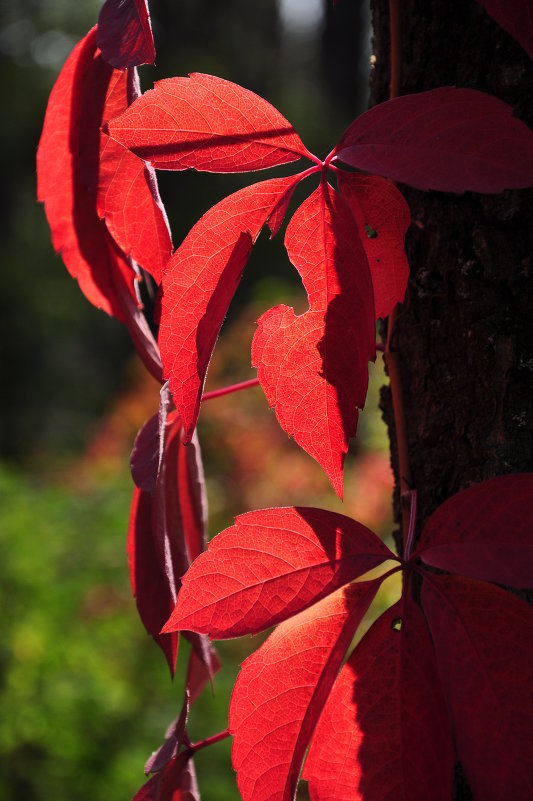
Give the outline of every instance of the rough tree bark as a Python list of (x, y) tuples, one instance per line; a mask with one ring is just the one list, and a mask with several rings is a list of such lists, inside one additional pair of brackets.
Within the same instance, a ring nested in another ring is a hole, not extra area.
[[(408, 291), (394, 330), (393, 345), (399, 353), (413, 486), (418, 490), (418, 533), (431, 512), (450, 495), (470, 485), (502, 473), (532, 471), (532, 398), (533, 351), (530, 331), (533, 314), (533, 295), (530, 288), (531, 257), (533, 250), (533, 208), (531, 191), (508, 191), (501, 195), (426, 193), (401, 186), (413, 214), (406, 245), (411, 271)], [(515, 115), (533, 127), (533, 67), (525, 51), (472, 0), (454, 3), (447, 0), (401, 0), (401, 95), (453, 84), (489, 92), (513, 106)], [(373, 69), (371, 105), (387, 99), (389, 90), (389, 0), (372, 0), (375, 64)], [(395, 429), (389, 388), (382, 388), (382, 408), (391, 439), (392, 461), (396, 479), (395, 519), (401, 526)], [(459, 767), (455, 794), (458, 801), (472, 798)]]

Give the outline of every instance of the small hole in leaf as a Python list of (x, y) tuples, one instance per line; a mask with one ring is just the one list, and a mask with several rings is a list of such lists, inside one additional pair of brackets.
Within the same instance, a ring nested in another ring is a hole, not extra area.
[(377, 238), (378, 234), (379, 233), (368, 224), (365, 224), (365, 231), (367, 235), (368, 238), (371, 239)]
[(395, 631), (400, 631), (402, 627), (402, 619), (399, 617), (393, 620), (391, 624), (391, 628)]

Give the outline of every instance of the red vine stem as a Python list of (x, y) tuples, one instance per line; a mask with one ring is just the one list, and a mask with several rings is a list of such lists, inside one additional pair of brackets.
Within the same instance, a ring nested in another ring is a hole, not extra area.
[(187, 751), (191, 756), (198, 751), (204, 748), (212, 745), (216, 743), (229, 737), (231, 732), (227, 729), (195, 743), (191, 743), (187, 749)]
[(390, 88), (389, 95), (390, 99), (398, 97), (400, 90), (401, 60), (401, 53), (400, 0), (389, 0), (390, 50)]
[[(409, 533), (411, 513), (410, 504), (412, 484), (407, 438), (407, 432), (403, 401), (403, 394), (400, 377), (398, 352), (394, 349), (393, 342), (394, 331), (398, 315), (399, 303), (388, 316), (387, 337), (384, 353), (384, 357), (389, 376), (396, 433), (400, 487), (400, 501), (402, 521), (402, 532), (405, 550)], [(400, 10), (399, 6), (400, 0), (389, 0), (390, 40), (390, 99), (398, 97), (400, 89), (401, 51)]]
[(245, 381), (203, 393), (202, 397), (202, 401), (208, 400), (250, 388), (259, 385), (259, 380), (256, 378)]

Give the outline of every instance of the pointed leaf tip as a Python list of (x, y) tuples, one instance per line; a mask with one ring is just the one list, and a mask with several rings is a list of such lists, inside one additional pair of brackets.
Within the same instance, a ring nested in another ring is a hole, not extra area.
[(302, 775), (309, 783), (309, 791), (312, 801), (376, 801), (386, 799), (413, 801), (451, 801), (454, 751), (445, 703), (438, 677), (435, 658), (425, 621), (419, 608), (407, 597), (400, 631), (395, 624), (401, 612), (400, 604), (395, 604), (375, 621), (356, 648), (341, 671), (317, 725)]

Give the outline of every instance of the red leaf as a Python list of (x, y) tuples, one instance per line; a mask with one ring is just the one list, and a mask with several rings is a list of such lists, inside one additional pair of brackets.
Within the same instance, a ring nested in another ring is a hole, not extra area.
[(374, 295), (376, 318), (388, 316), (396, 304), (403, 301), (405, 294), (409, 272), (409, 266), (404, 249), (405, 235), (410, 223), (410, 213), (409, 208), (403, 197), (392, 182), (382, 177), (348, 173), (339, 173), (337, 178), (339, 190), (347, 202), (356, 221), (358, 232), (370, 266)]
[(193, 760), (191, 759), (186, 760), (180, 755), (171, 761), (162, 772), (151, 777), (135, 795), (132, 801), (200, 801), (200, 797)]
[[(178, 416), (169, 417), (166, 427), (163, 458), (159, 470), (153, 495), (152, 526), (158, 559), (166, 577), (167, 584), (174, 604), (181, 584), (181, 578), (189, 566), (190, 560), (181, 512), (182, 495), (188, 491), (189, 483), (187, 475), (180, 471), (180, 461), (183, 470), (183, 463), (180, 459), (179, 451), (186, 447), (181, 440), (182, 428)], [(188, 448), (200, 449), (196, 435)]]
[(425, 564), (475, 578), (493, 581), (518, 588), (533, 587), (533, 542), (531, 534), (531, 512), (533, 505), (533, 474), (518, 474), (501, 476), (471, 487), (451, 497), (437, 509), (427, 522), (421, 537), (420, 544), (412, 558), (420, 556)]
[(407, 183), (417, 188), (459, 192), (470, 190), (481, 192), (500, 192), (506, 188), (521, 188), (533, 185), (533, 134), (525, 124), (512, 116), (512, 108), (493, 96), (473, 90), (445, 87), (393, 99), (375, 106), (354, 121), (341, 138), (335, 149), (336, 156), (341, 161), (361, 169)]
[(222, 532), (210, 542), (208, 551), (197, 559), (184, 577), (176, 608), (164, 628), (164, 632), (187, 629), (210, 634), (214, 639), (233, 637), (258, 632), (299, 612), (387, 559), (397, 559), (373, 532), (350, 518), (328, 511), (303, 507), (270, 509), (247, 513), (236, 518), (235, 525)]
[(533, 624), (533, 609), (504, 590), (472, 579), (433, 575), (424, 579), (422, 590), (422, 601), (431, 630), (441, 678), (452, 716), (457, 753), (475, 798), (485, 801), (500, 801), (507, 798), (525, 801), (533, 797), (533, 739), (531, 735), (531, 722), (533, 718), (533, 649), (531, 635)]
[[(143, 266), (158, 277), (161, 266), (170, 254), (170, 239), (153, 174), (134, 156), (101, 134), (100, 127), (110, 113), (127, 106), (127, 81), (132, 92), (136, 79), (115, 71), (103, 61), (96, 47), (96, 29), (93, 29), (76, 47), (64, 66), (50, 96), (37, 157), (38, 181), (38, 198), (44, 203), (55, 249), (60, 252), (69, 271), (79, 282), (81, 289), (91, 303), (122, 320), (128, 327), (141, 357), (154, 375), (160, 379), (161, 371), (158, 351), (148, 326), (138, 308), (139, 303), (134, 287), (138, 275), (126, 255), (131, 253)], [(117, 191), (126, 193), (117, 200)]]
[(533, 60), (533, 7), (530, 0), (485, 0), (478, 0), (479, 3), (498, 24), (520, 43)]
[[(171, 255), (172, 247), (167, 217), (159, 195), (155, 170), (104, 133), (100, 133), (98, 170), (97, 175), (97, 211), (100, 218), (105, 218), (106, 226), (121, 249), (129, 255), (154, 277), (158, 284), (161, 279), (162, 271)], [(121, 72), (113, 69), (107, 90), (104, 109), (97, 127), (126, 109), (141, 93), (136, 69)], [(110, 68), (99, 57), (95, 61), (86, 85), (86, 92), (90, 94), (98, 73)]]
[(164, 368), (177, 409), (182, 419), (186, 436), (190, 438), (196, 424), (207, 367), (222, 323), (232, 297), (237, 287), (253, 243), (272, 212), (277, 211), (285, 199), (293, 190), (300, 177), (295, 176), (266, 181), (245, 188), (227, 197), (208, 211), (191, 230), (168, 264), (163, 280), (163, 297), (159, 339)]
[(381, 801), (388, 798), (398, 801), (451, 801), (454, 755), (448, 719), (436, 667), (435, 658), (424, 618), (416, 605), (408, 599), (400, 632), (392, 628), (401, 607), (397, 604), (384, 613), (372, 626), (343, 668), (329, 697), (316, 729), (303, 772), (303, 778), (308, 780), (311, 801)]
[(288, 121), (273, 107), (258, 95), (235, 84), (214, 76), (194, 73), (187, 77), (177, 77), (157, 82), (152, 90), (145, 93), (121, 116), (109, 123), (108, 130), (111, 136), (157, 168), (179, 170), (190, 168), (212, 172), (237, 172), (261, 169), (294, 161), (310, 154)]
[(106, 0), (99, 14), (97, 42), (104, 59), (114, 67), (118, 69), (144, 64), (153, 64), (155, 60), (155, 51), (147, 0)]
[(164, 635), (159, 634), (162, 624), (174, 606), (174, 602), (163, 570), (160, 563), (153, 536), (152, 521), (152, 495), (135, 487), (131, 505), (127, 547), (131, 585), (133, 594), (136, 599), (139, 615), (146, 630), (155, 640), (165, 655), (171, 674), (174, 675), (178, 649), (178, 634)]
[(135, 298), (133, 287), (135, 274), (123, 256), (115, 247), (105, 225), (96, 214), (94, 197), (88, 192), (80, 170), (80, 125), (83, 109), (83, 87), (86, 76), (92, 65), (96, 47), (96, 27), (74, 48), (51, 91), (37, 155), (38, 199), (44, 203), (55, 250), (60, 253), (70, 274), (79, 281), (80, 288), (91, 303), (124, 321), (124, 303), (121, 297), (123, 291)]
[(159, 465), (159, 418), (157, 414), (151, 417), (142, 427), (137, 434), (132, 451), (130, 463), (133, 480), (138, 488), (150, 493), (154, 492)]
[(238, 786), (244, 801), (288, 801), (293, 798), (309, 739), (341, 665), (343, 658), (358, 625), (381, 583), (378, 579), (371, 582), (351, 585), (341, 589), (312, 608), (281, 624), (258, 650), (244, 662), (233, 691), (229, 714), (229, 729), (234, 737), (232, 755)]
[[(154, 484), (153, 493), (135, 488), (132, 502), (128, 540), (128, 550), (132, 588), (143, 624), (165, 653), (171, 672), (174, 672), (178, 647), (177, 635), (160, 634), (161, 628), (174, 608), (182, 577), (190, 563), (189, 543), (197, 552), (205, 542), (205, 519), (206, 513), (205, 490), (201, 484), (203, 476), (197, 437), (186, 447), (181, 440), (181, 423), (174, 413), (164, 422), (164, 437), (161, 460), (158, 468), (155, 458), (157, 439), (153, 429), (155, 423), (153, 418), (141, 431), (136, 441), (147, 439), (147, 443), (141, 442), (140, 449), (145, 448), (152, 457), (149, 468), (142, 473), (143, 486)], [(195, 635), (191, 635), (199, 659), (205, 662), (201, 671), (198, 665), (191, 680), (196, 692), (201, 683), (209, 680), (217, 669), (217, 659), (210, 647)], [(183, 457), (184, 449), (189, 453)]]
[(309, 298), (309, 310), (298, 317), (292, 308), (280, 304), (260, 317), (252, 348), (252, 363), (258, 370), (258, 377), (270, 405), (274, 407), (280, 425), (323, 467), (338, 494), (342, 496), (342, 470), (349, 439), (355, 434), (358, 416), (357, 407), (363, 408), (368, 384), (368, 361), (375, 357), (375, 318), (371, 278), (366, 257), (350, 212), (344, 199), (323, 180), (320, 186), (297, 210), (287, 228), (285, 242), (291, 260), (300, 273)]

